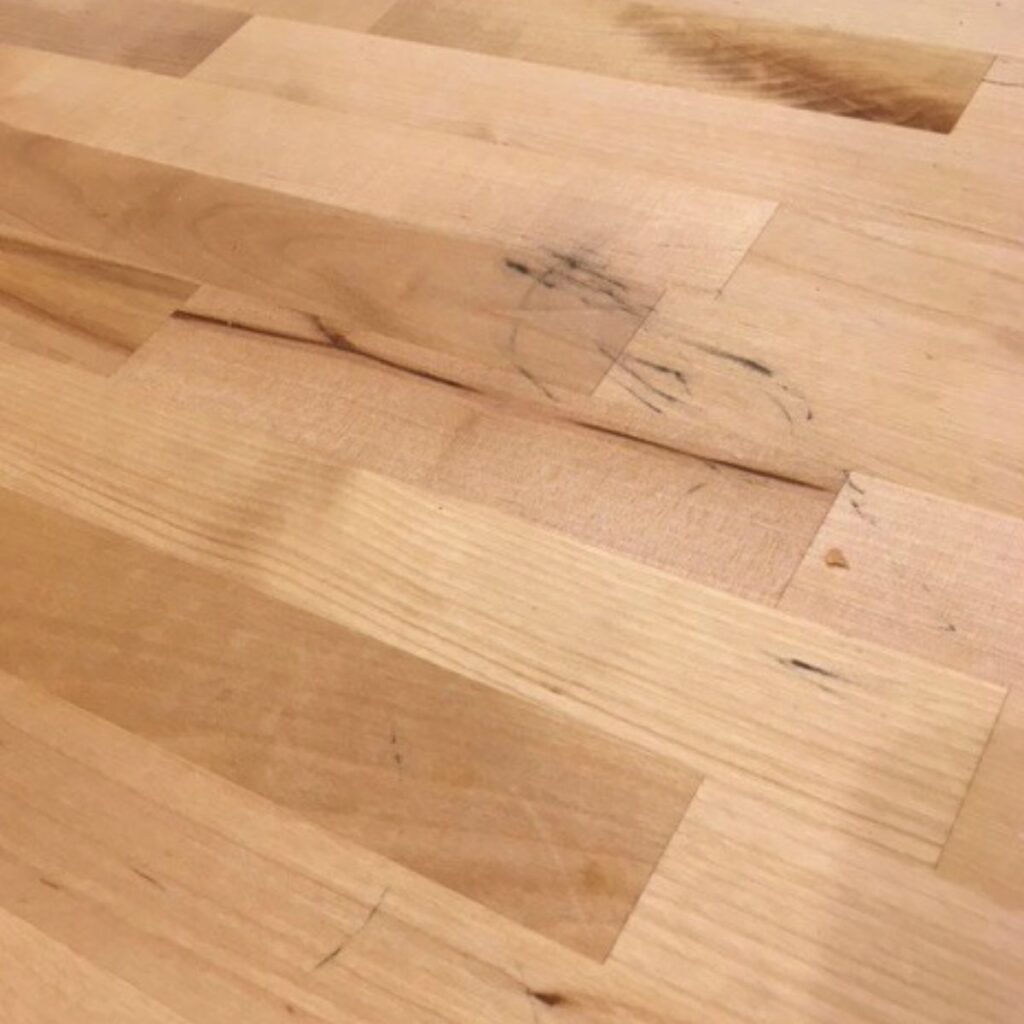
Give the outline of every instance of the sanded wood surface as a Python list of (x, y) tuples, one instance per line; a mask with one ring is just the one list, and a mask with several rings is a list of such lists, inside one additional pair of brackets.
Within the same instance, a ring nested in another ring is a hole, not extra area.
[(1021, 5), (980, 0), (556, 0), (0, 0), (0, 1021), (4, 1024), (481, 1024), (1016, 1024), (1024, 1001), (1024, 691), (1024, 23)]

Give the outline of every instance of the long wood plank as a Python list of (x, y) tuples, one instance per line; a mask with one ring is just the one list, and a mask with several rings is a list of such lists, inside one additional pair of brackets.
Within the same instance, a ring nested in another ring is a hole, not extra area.
[(45, 240), (0, 230), (0, 341), (103, 373), (113, 373), (195, 290), (195, 285), (133, 267), (125, 266)]
[(177, 76), (186, 75), (248, 20), (246, 15), (206, 5), (175, 0), (0, 0), (0, 42), (27, 46)]
[(7, 48), (0, 77), (0, 119), (11, 125), (165, 165), (313, 200), (432, 231), (465, 236), (526, 252), (524, 283), (546, 293), (546, 283), (578, 278), (632, 309), (643, 310), (649, 304), (646, 292), (630, 293), (631, 282), (657, 290), (670, 280), (714, 291), (723, 285), (766, 223), (776, 204), (686, 183), (673, 176), (605, 169), (591, 162), (523, 152), (480, 138), (457, 139), (426, 130), (413, 131), (269, 96), (243, 92), (191, 78), (183, 81), (21, 49)]
[(883, 221), (895, 214), (909, 214), (977, 230), (981, 236), (1017, 240), (1024, 238), (1024, 218), (1017, 198), (1024, 184), (1020, 158), (1004, 137), (956, 132), (947, 137), (720, 96), (601, 77), (570, 70), (351, 32), (331, 31), (277, 19), (254, 18), (194, 72), (192, 76), (362, 116), (591, 161), (592, 165), (640, 168), (695, 183), (785, 202), (801, 209), (847, 214), (854, 210)]
[(1024, 373), (1024, 339), (1016, 312), (1024, 301), (1024, 250), (989, 239), (975, 242), (969, 262), (960, 259), (974, 239), (933, 226), (815, 217), (783, 209), (772, 222), (719, 300), (705, 301), (691, 292), (670, 293), (596, 394), (603, 400), (637, 407), (638, 374), (648, 381), (640, 396), (664, 414), (703, 424), (705, 433), (744, 426), (752, 434), (826, 460), (838, 469), (864, 471), (1006, 512), (1024, 514), (1024, 408), (1019, 399)]
[(541, 402), (510, 401), (481, 391), (482, 385), (396, 361), (405, 352), (337, 350), (329, 345), (306, 317), (259, 306), (240, 297), (203, 289), (117, 376), (116, 387), (171, 399), (187, 410), (201, 409), (315, 447), (335, 459), (428, 488), (432, 492), (482, 503), (741, 596), (774, 602), (791, 576), (831, 504), (833, 492), (718, 465), (628, 432), (630, 425), (571, 419), (560, 401), (558, 416), (547, 414)]
[(639, 3), (628, 0), (563, 0), (557, 5), (541, 0), (528, 0), (512, 6), (491, 0), (398, 0), (372, 29), (376, 33), (414, 41), (563, 66), (657, 84), (737, 94), (840, 115), (944, 132), (951, 130), (991, 62), (992, 56), (843, 34), (828, 30), (754, 19), (746, 10), (738, 17), (713, 13), (677, 0)]
[(737, 794), (718, 784), (705, 785), (661, 864), (615, 952), (616, 960), (707, 998), (717, 998), (727, 1016), (770, 1024), (788, 1024), (793, 1021), (838, 1024), (914, 1022), (918, 1024), (1007, 1024), (1017, 1018), (1024, 993), (1024, 920), (937, 877), (933, 872)]
[[(321, 204), (7, 128), (0, 128), (0, 161), (7, 186), (0, 200), (4, 210), (33, 228), (62, 237), (121, 262), (233, 288), (256, 290), (316, 313), (331, 314), (340, 345), (349, 331), (378, 331), (433, 348), (452, 349), (468, 357), (587, 390), (636, 331), (657, 295), (651, 289), (616, 279), (615, 288), (584, 270), (551, 268), (551, 286), (540, 288), (524, 268), (550, 266), (554, 257), (542, 252), (502, 247), (426, 231)], [(289, 255), (286, 269), (278, 262), (281, 251)]]
[(309, 817), (597, 959), (606, 956), (696, 788), (699, 777), (525, 703), (217, 576), (0, 490), (0, 666)]
[[(243, 1019), (258, 1024), (438, 1024), (476, 1024), (487, 1018), (526, 1024), (564, 1020), (576, 1024), (627, 1017), (651, 1024), (695, 1024), (708, 1018), (706, 1005), (613, 963), (599, 965), (208, 773), (49, 694), (0, 674), (0, 798), (6, 814), (0, 823), (0, 905), (89, 962), (197, 1024)], [(1, 977), (33, 1008), (36, 994), (6, 970)]]
[(566, 713), (693, 766), (771, 793), (773, 798), (927, 860), (934, 859), (952, 823), (1005, 692), (905, 658), (895, 664), (886, 652), (688, 583), (504, 517), (356, 470), (340, 469), (271, 438), (228, 428), (199, 416), (176, 418), (151, 405), (118, 400), (84, 376), (22, 356), (3, 354), (0, 484), (202, 566), (218, 568), (271, 594), (511, 693)]
[[(1006, 905), (1024, 910), (1024, 806), (1012, 781), (1024, 768), (1024, 520), (1001, 516), (861, 475), (853, 477), (839, 498), (781, 602), (784, 609), (855, 635), (880, 639), (888, 645), (1011, 687), (1011, 691), (940, 862), (941, 875), (987, 893)], [(829, 564), (829, 552), (840, 552), (842, 565)]]

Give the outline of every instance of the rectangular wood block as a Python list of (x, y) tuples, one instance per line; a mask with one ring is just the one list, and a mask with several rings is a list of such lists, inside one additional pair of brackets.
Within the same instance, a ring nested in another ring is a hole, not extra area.
[(218, 576), (6, 492), (0, 496), (0, 666), (115, 722), (595, 958), (606, 956), (699, 782), (694, 773), (371, 639)]

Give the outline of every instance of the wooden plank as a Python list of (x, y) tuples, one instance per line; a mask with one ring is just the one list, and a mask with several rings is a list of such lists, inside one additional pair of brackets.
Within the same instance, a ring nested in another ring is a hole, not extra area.
[(0, 0), (0, 42), (25, 46), (176, 76), (184, 76), (210, 54), (248, 19), (245, 15), (201, 5), (170, 0)]
[[(37, 230), (55, 234), (121, 262), (230, 288), (255, 290), (288, 304), (331, 315), (340, 345), (349, 331), (370, 330), (448, 351), (587, 390), (638, 328), (657, 295), (645, 286), (616, 279), (615, 293), (585, 269), (551, 269), (550, 287), (539, 288), (524, 268), (550, 266), (554, 257), (542, 252), (502, 247), (421, 230), (377, 218), (7, 128), (0, 128), (0, 161), (7, 186), (0, 201)], [(279, 262), (282, 251), (290, 255), (286, 267)]]
[(102, 970), (108, 971), (197, 1024), (243, 1019), (259, 1024), (398, 1024), (477, 1023), (488, 1015), (503, 1021), (589, 1021), (631, 1016), (655, 1024), (698, 1024), (707, 1014), (688, 997), (612, 963), (600, 965), (344, 840), (37, 689), (0, 674), (0, 725), (6, 746), (0, 753), (0, 797), (11, 829), (1, 832), (0, 903)]
[(686, 769), (646, 756), (583, 727), (207, 572), (1, 491), (0, 666), (115, 722), (597, 959), (606, 956), (700, 780)]
[[(546, 276), (592, 279), (632, 308), (644, 308), (645, 294), (629, 295), (631, 282), (657, 290), (670, 280), (712, 290), (724, 284), (772, 214), (776, 204), (682, 183), (677, 177), (606, 169), (593, 163), (522, 152), (480, 138), (455, 140), (435, 132), (403, 129), (271, 97), (245, 93), (193, 79), (175, 81), (53, 55), (8, 48), (1, 75), (11, 94), (9, 102), (0, 98), (0, 119), (11, 125), (165, 165), (256, 186), (441, 233), (473, 238), (525, 252), (528, 285)], [(272, 126), (266, 133), (253, 133), (253, 124)]]
[(216, 567), (258, 589), (496, 687), (567, 714), (706, 771), (770, 793), (772, 798), (928, 861), (948, 833), (1005, 691), (889, 653), (604, 553), (492, 512), (317, 459), (292, 446), (202, 417), (168, 415), (155, 404), (115, 400), (109, 391), (55, 366), (0, 353), (5, 401), (0, 411), (0, 485), (204, 567)]
[(637, 373), (649, 381), (642, 400), (666, 414), (702, 424), (706, 434), (742, 423), (751, 434), (831, 462), (836, 469), (864, 471), (1006, 512), (1024, 513), (1024, 408), (1019, 399), (1024, 366), (1024, 349), (1015, 311), (1024, 301), (1024, 250), (932, 226), (810, 217), (785, 210), (779, 214), (719, 300), (705, 302), (690, 292), (670, 293), (596, 395), (605, 401), (637, 406)]
[(500, 142), (506, 146), (589, 160), (592, 166), (639, 168), (710, 187), (783, 201), (800, 209), (848, 216), (854, 211), (882, 222), (902, 213), (973, 229), (988, 236), (1019, 241), (1024, 235), (1024, 213), (1020, 207), (1021, 161), (1002, 137), (967, 138), (959, 131), (943, 138), (852, 119), (827, 118), (786, 107), (596, 76), (578, 71), (350, 32), (327, 31), (293, 22), (256, 17), (194, 72), (204, 79), (369, 118)]
[[(855, 635), (881, 640), (887, 645), (1013, 688), (940, 861), (939, 874), (988, 894), (1005, 905), (1024, 910), (1024, 807), (1009, 781), (1024, 771), (1024, 571), (1024, 522), (859, 475), (850, 479), (781, 602), (784, 609)], [(841, 551), (846, 568), (827, 565), (828, 552)]]
[(704, 786), (661, 864), (615, 952), (615, 959), (651, 976), (665, 978), (699, 998), (717, 999), (724, 1018), (777, 1024), (804, 1021), (952, 1024), (1005, 1024), (1014, 1019), (1024, 994), (1024, 920), (941, 880), (929, 870), (711, 783)]
[(618, 0), (565, 0), (557, 6), (538, 0), (508, 6), (489, 0), (398, 0), (373, 28), (376, 34), (593, 72), (662, 85), (698, 89), (770, 100), (801, 108), (941, 132), (950, 132), (992, 61), (989, 55), (866, 37), (751, 18), (746, 10), (741, 18), (717, 14), (669, 0), (644, 3)]
[(195, 290), (194, 284), (120, 264), (38, 238), (27, 237), (0, 229), (0, 341), (105, 374), (115, 371)]
[(338, 460), (422, 486), (436, 493), (478, 502), (732, 593), (772, 602), (781, 594), (831, 504), (833, 493), (720, 465), (628, 433), (628, 425), (572, 420), (560, 402), (554, 415), (538, 403), (515, 402), (479, 391), (479, 386), (394, 361), (395, 353), (340, 351), (327, 345), (308, 317), (263, 307), (205, 288), (122, 370), (116, 386), (174, 400), (183, 408), (204, 410), (318, 449)]

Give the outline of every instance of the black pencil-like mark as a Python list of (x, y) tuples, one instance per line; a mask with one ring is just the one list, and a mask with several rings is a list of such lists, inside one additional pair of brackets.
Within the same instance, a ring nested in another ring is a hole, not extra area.
[(945, 624), (943, 628), (944, 632), (954, 633), (958, 632), (957, 626), (951, 622)]
[(654, 371), (672, 378), (683, 388), (687, 395), (691, 395), (691, 391), (688, 378), (683, 372), (675, 368), (646, 359), (632, 356), (626, 356), (623, 360), (623, 364), (628, 360), (650, 369)]
[(692, 486), (685, 492), (685, 496), (689, 497), (697, 493), (707, 487), (708, 483), (705, 481), (696, 484)]
[(663, 410), (658, 406), (640, 394), (632, 387), (627, 383), (622, 384), (624, 389), (646, 407), (650, 410), (659, 415), (663, 415)]
[(774, 378), (774, 371), (765, 364), (754, 359), (725, 350), (718, 347), (692, 341), (688, 341), (684, 343), (717, 358), (734, 363), (762, 376)]
[(398, 735), (396, 725), (392, 723), (390, 734), (390, 745), (392, 749), (392, 758), (398, 771), (399, 775), (403, 775), (404, 756), (398, 748)]
[(775, 657), (782, 666), (795, 669), (802, 673), (815, 677), (815, 685), (822, 690), (830, 694), (835, 694), (839, 691), (834, 688), (823, 683), (820, 679), (830, 679), (840, 681), (847, 681), (844, 677), (830, 670), (798, 658)]
[(44, 876), (40, 876), (39, 879), (40, 883), (49, 888), (55, 891), (64, 891), (64, 886)]
[(626, 359), (624, 359), (617, 364), (620, 369), (632, 378), (641, 384), (652, 393), (672, 404), (677, 404), (680, 400), (674, 395), (665, 391), (653, 384), (642, 375), (630, 367)]
[(775, 405), (780, 411), (786, 420), (792, 432), (795, 428), (793, 417), (780, 398), (773, 395), (768, 396)]
[(872, 525), (878, 525), (878, 520), (864, 509), (862, 505), (857, 499), (851, 498), (850, 505), (859, 517)]
[(853, 479), (852, 476), (848, 476), (847, 483), (851, 489), (862, 496), (866, 494), (866, 490), (858, 485)]

